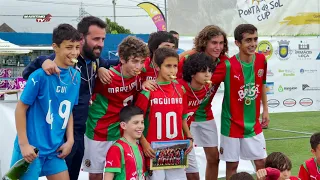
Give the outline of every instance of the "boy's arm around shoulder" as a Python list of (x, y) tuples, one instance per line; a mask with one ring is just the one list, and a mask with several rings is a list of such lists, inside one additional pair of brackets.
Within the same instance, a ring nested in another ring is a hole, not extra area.
[(27, 80), (31, 74), (32, 73), (37, 70), (37, 69), (42, 68), (43, 63), (47, 60), (54, 60), (55, 56), (55, 54), (54, 53), (47, 56), (39, 56), (35, 59), (29, 63), (23, 71), (22, 75), (25, 80)]

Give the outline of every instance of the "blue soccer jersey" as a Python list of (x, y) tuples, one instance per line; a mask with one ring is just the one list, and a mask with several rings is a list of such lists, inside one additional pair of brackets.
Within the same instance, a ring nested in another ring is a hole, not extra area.
[[(64, 142), (64, 137), (68, 121), (74, 105), (78, 103), (79, 90), (81, 81), (79, 72), (72, 68), (64, 69), (60, 68), (60, 79), (58, 75), (48, 76), (41, 68), (32, 73), (29, 78), (20, 98), (23, 103), (29, 105), (26, 116), (26, 128), (29, 144), (39, 149), (39, 156), (57, 155), (56, 151)], [(19, 149), (18, 138), (15, 139), (15, 147)]]

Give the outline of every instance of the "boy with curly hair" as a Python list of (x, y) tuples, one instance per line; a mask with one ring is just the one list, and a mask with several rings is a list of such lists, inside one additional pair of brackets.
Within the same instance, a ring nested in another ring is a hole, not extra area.
[(121, 63), (118, 65), (109, 69), (113, 74), (113, 83), (109, 84), (104, 84), (97, 78), (96, 86), (94, 90), (94, 94), (92, 98), (93, 102), (91, 106), (90, 106), (88, 118), (86, 123), (85, 144), (85, 151), (83, 161), (83, 170), (90, 173), (89, 178), (90, 180), (95, 179), (100, 180), (103, 178), (103, 174), (105, 163), (105, 156), (108, 150), (113, 143), (120, 138), (119, 113), (123, 107), (131, 104), (134, 96), (137, 91), (137, 77), (143, 66), (145, 59), (149, 54), (148, 48), (143, 41), (133, 36), (128, 36), (123, 40), (119, 46), (118, 51)]

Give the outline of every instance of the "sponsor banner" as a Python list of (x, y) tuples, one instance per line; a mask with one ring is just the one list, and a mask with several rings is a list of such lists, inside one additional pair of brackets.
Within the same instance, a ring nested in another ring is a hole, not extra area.
[[(315, 36), (320, 35), (320, 13), (319, 11), (320, 1), (318, 0), (299, 1), (285, 0), (205, 0), (170, 0), (168, 3), (168, 23), (169, 29), (174, 29), (182, 35), (190, 35), (194, 36), (202, 29), (206, 26), (212, 24), (217, 25), (223, 29), (229, 36), (233, 36), (235, 27), (240, 24), (252, 24), (256, 26), (259, 31), (259, 34), (265, 36), (297, 36), (301, 35), (306, 36)], [(282, 44), (277, 53), (280, 57), (295, 52), (290, 50), (286, 44)]]
[[(259, 37), (258, 43), (256, 51), (258, 53), (264, 54), (267, 60), (268, 66), (266, 74), (267, 75), (266, 90), (268, 102), (269, 112), (285, 112), (308, 111), (315, 111), (320, 109), (320, 101), (318, 97), (320, 92), (320, 84), (318, 83), (320, 78), (320, 56), (318, 60), (320, 45), (320, 41), (318, 37)], [(188, 50), (192, 48), (194, 38), (190, 37), (182, 37), (180, 39), (180, 47)], [(238, 48), (234, 43), (234, 37), (228, 37), (229, 46), (229, 50), (228, 54), (230, 57), (239, 52)], [(224, 91), (223, 84), (219, 89), (220, 93)]]

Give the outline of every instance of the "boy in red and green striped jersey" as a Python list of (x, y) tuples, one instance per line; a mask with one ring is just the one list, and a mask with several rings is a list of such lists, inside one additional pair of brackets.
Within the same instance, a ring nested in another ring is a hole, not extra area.
[[(140, 82), (141, 81), (140, 85), (141, 84), (143, 83), (142, 89), (152, 89), (156, 87), (157, 87), (157, 85), (154, 80), (157, 78), (157, 72), (155, 68), (155, 63), (153, 60), (153, 55), (155, 51), (159, 48), (163, 48), (164, 47), (174, 49), (175, 47), (175, 40), (173, 35), (165, 31), (159, 31), (157, 32), (151, 33), (148, 42), (148, 49), (149, 47), (150, 56), (146, 58), (145, 65), (145, 66), (142, 70)], [(143, 82), (147, 81), (147, 83)]]
[(137, 144), (137, 140), (141, 137), (144, 129), (144, 124), (143, 111), (136, 106), (129, 105), (121, 109), (120, 114), (120, 125), (123, 130), (123, 136), (112, 145), (107, 153), (106, 159), (106, 163), (104, 171), (104, 180), (133, 180), (131, 179), (140, 180), (144, 180), (145, 164), (144, 156), (141, 147)]
[[(173, 81), (174, 78), (177, 72), (178, 60), (178, 56), (175, 50), (167, 48), (160, 48), (155, 51), (154, 60), (158, 74), (156, 81), (159, 87), (154, 91), (142, 91), (138, 96), (136, 104), (139, 107), (146, 113), (145, 118), (145, 127), (144, 136), (141, 137), (140, 141), (146, 156), (150, 158), (155, 158), (155, 154), (150, 145), (151, 142), (158, 141), (163, 141), (182, 140), (186, 138), (193, 140), (186, 121), (186, 111), (187, 101), (183, 87), (179, 84)], [(176, 169), (154, 170), (149, 176), (151, 180), (155, 180), (186, 179), (185, 169), (181, 168)], [(192, 141), (190, 141), (190, 146), (187, 151), (188, 154), (192, 148)]]
[(85, 143), (85, 151), (83, 161), (83, 170), (90, 173), (89, 176), (90, 180), (94, 179), (101, 180), (103, 176), (103, 171), (105, 164), (105, 156), (109, 148), (114, 142), (120, 138), (119, 112), (123, 107), (131, 104), (134, 96), (137, 91), (137, 76), (143, 67), (145, 58), (148, 56), (148, 48), (142, 40), (132, 36), (128, 36), (120, 43), (118, 50), (121, 64), (115, 67), (110, 68), (110, 70), (113, 74), (113, 82), (110, 84), (103, 84), (98, 80), (97, 80), (94, 92), (92, 105), (90, 107), (88, 117), (86, 124)]
[(183, 65), (187, 58), (191, 55), (197, 52), (203, 52), (212, 57), (213, 60), (218, 62), (222, 62), (228, 58), (226, 53), (228, 52), (228, 45), (227, 36), (225, 32), (220, 28), (218, 26), (212, 25), (208, 25), (203, 29), (199, 32), (195, 39), (194, 44), (194, 49), (190, 50), (184, 52), (179, 55), (179, 61), (177, 77), (182, 79), (182, 75), (183, 71), (182, 72)]
[[(180, 55), (180, 59), (178, 67), (178, 72), (177, 77), (182, 79), (183, 71), (183, 64), (188, 61), (187, 58), (193, 54), (197, 53), (204, 53), (212, 58), (215, 63), (222, 63), (228, 58), (226, 54), (228, 51), (228, 43), (226, 33), (222, 29), (217, 26), (213, 25), (209, 25), (200, 31), (195, 39), (194, 44), (194, 49), (184, 52)], [(206, 179), (217, 179), (218, 175), (218, 168), (219, 160), (215, 148), (206, 148), (208, 145), (207, 143), (205, 146), (202, 145), (205, 149), (206, 158), (207, 162), (206, 167), (206, 176), (205, 174)], [(216, 84), (212, 90), (211, 88), (212, 94), (210, 97), (210, 102), (207, 103), (211, 105), (211, 102), (220, 84)], [(195, 171), (190, 166), (186, 170), (188, 176)], [(213, 113), (212, 112), (211, 108), (207, 107), (209, 110), (205, 112)], [(212, 143), (209, 147), (214, 147)], [(212, 120), (215, 119), (212, 114)], [(201, 130), (195, 132), (201, 132)]]
[(235, 42), (239, 49), (240, 53), (223, 62), (218, 65), (212, 77), (212, 82), (217, 85), (223, 81), (225, 86), (221, 117), (221, 131), (220, 154), (220, 159), (227, 161), (226, 176), (227, 180), (236, 172), (238, 165), (239, 158), (246, 160), (254, 160), (257, 170), (263, 168), (266, 155), (265, 141), (260, 122), (259, 121), (261, 100), (263, 105), (262, 124), (267, 125), (269, 120), (266, 91), (265, 85), (266, 81), (267, 63), (264, 55), (255, 53), (258, 37), (256, 27), (250, 24), (241, 24), (234, 30)]
[(312, 135), (310, 139), (311, 151), (314, 156), (314, 157), (311, 158), (305, 161), (300, 167), (299, 174), (298, 172), (298, 177), (302, 180), (320, 180), (320, 138), (320, 132), (317, 132)]
[[(190, 127), (190, 131), (194, 138), (194, 145), (197, 147), (203, 147), (207, 158), (215, 162), (213, 166), (209, 170), (207, 165), (207, 171), (211, 172), (212, 176), (205, 176), (209, 179), (217, 179), (218, 175), (219, 154), (218, 149), (218, 140), (217, 129), (216, 125), (211, 108), (211, 104), (214, 94), (215, 87), (211, 87), (211, 81), (212, 73), (214, 69), (216, 64), (211, 57), (202, 52), (203, 53), (196, 53), (188, 57), (183, 66), (183, 79), (178, 80), (179, 84), (183, 85), (186, 90), (188, 104), (187, 108), (188, 118), (188, 124)], [(199, 179), (199, 172), (196, 159), (194, 149), (188, 156), (188, 160), (189, 166), (186, 171), (188, 179)]]

